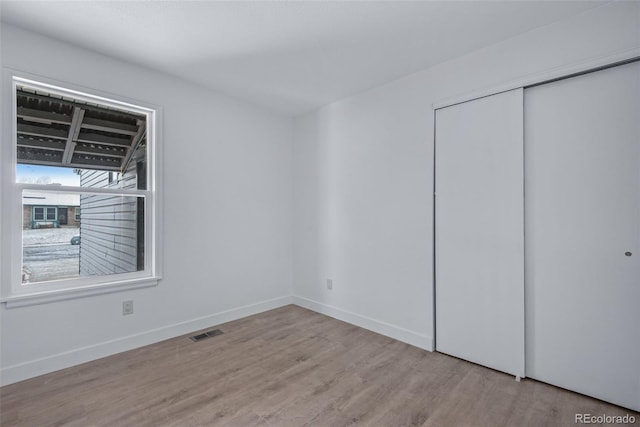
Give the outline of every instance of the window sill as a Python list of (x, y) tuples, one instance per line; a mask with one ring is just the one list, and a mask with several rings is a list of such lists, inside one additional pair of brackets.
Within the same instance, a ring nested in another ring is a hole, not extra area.
[(13, 294), (1, 299), (0, 302), (5, 304), (7, 309), (22, 307), (87, 297), (148, 287), (157, 286), (160, 277), (147, 277), (141, 278), (112, 282), (89, 286), (48, 291), (42, 291), (27, 293)]

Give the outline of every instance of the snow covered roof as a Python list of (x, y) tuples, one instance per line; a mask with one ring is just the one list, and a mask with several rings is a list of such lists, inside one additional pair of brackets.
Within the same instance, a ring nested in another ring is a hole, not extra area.
[(80, 195), (76, 194), (60, 193), (47, 193), (25, 192), (23, 195), (23, 205), (52, 206), (80, 206)]

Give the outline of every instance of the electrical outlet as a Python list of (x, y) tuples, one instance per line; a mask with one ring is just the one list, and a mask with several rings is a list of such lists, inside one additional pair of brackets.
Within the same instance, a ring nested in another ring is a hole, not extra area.
[(326, 285), (328, 290), (332, 290), (333, 288), (333, 280), (331, 279), (327, 279), (326, 281)]
[(127, 300), (129, 301), (124, 301), (122, 307), (122, 314), (124, 315), (128, 315), (133, 314), (133, 300)]

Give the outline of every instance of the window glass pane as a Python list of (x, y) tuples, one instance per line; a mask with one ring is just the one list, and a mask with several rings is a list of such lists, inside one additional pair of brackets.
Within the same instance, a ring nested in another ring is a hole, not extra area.
[[(110, 275), (144, 270), (144, 241), (145, 237), (144, 216), (145, 202), (143, 196), (100, 195), (79, 193), (72, 194), (44, 191), (24, 190), (23, 195), (23, 207), (24, 213), (22, 283), (27, 284), (76, 277)], [(40, 209), (49, 217), (49, 212), (56, 213), (56, 209), (63, 206), (68, 209), (74, 208), (82, 210), (82, 222), (62, 226), (56, 221), (38, 221), (30, 214)], [(57, 207), (43, 207), (35, 208), (29, 204), (38, 199), (40, 205), (49, 202), (56, 203)]]
[[(89, 103), (82, 100), (65, 97), (24, 86), (18, 88), (16, 93), (17, 111), (17, 159), (16, 174), (18, 183), (62, 185), (67, 186), (79, 186), (146, 189), (146, 176), (137, 177), (140, 172), (146, 173), (146, 168), (140, 168), (140, 163), (145, 164), (147, 157), (147, 115), (97, 103)], [(99, 171), (102, 175), (91, 180), (83, 179), (81, 171)], [(94, 181), (98, 178), (105, 181)]]
[[(22, 284), (51, 282), (62, 279), (96, 277), (144, 271), (146, 256), (154, 255), (152, 251), (145, 255), (145, 226), (147, 206), (143, 195), (123, 195), (107, 193), (90, 193), (97, 189), (121, 189), (128, 193), (141, 193), (148, 189), (147, 166), (148, 154), (147, 125), (154, 113), (142, 107), (128, 107), (119, 102), (15, 79), (16, 114), (13, 118), (16, 132), (16, 188), (22, 188)], [(90, 286), (94, 280), (81, 280), (68, 283), (70, 288)], [(59, 283), (51, 288), (61, 289), (68, 285)], [(40, 292), (40, 287), (33, 286), (34, 292)]]
[(47, 215), (46, 217), (47, 221), (52, 221), (56, 220), (56, 208), (47, 208)]
[(40, 207), (35, 207), (34, 210), (34, 214), (33, 219), (36, 221), (44, 221), (44, 208)]
[(69, 168), (23, 164), (19, 163), (16, 170), (17, 180), (18, 183), (37, 184), (60, 185), (69, 186), (80, 186), (80, 176), (74, 169)]

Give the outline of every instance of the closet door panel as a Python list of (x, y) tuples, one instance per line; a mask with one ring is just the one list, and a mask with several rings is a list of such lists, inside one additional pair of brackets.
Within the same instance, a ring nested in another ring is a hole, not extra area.
[(435, 205), (436, 350), (518, 376), (524, 376), (524, 300), (523, 183), (523, 90), (518, 89), (436, 110)]
[(531, 88), (525, 91), (526, 295), (526, 372), (527, 376), (640, 411), (640, 227), (640, 63), (633, 63)]

